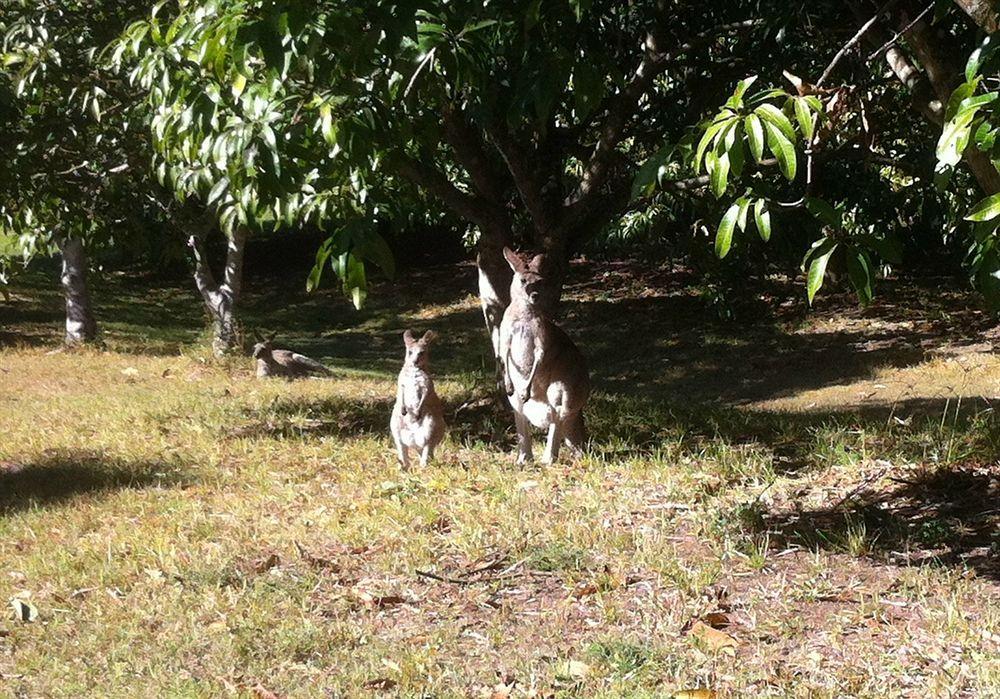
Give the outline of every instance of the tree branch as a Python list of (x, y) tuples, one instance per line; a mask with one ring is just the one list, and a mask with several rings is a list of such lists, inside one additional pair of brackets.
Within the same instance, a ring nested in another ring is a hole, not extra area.
[(554, 217), (543, 192), (544, 184), (540, 179), (538, 171), (530, 162), (523, 148), (513, 140), (508, 132), (502, 127), (490, 129), (490, 136), (500, 152), (507, 166), (519, 195), (531, 218), (536, 231), (545, 237), (551, 234), (554, 228)]
[(441, 172), (435, 168), (404, 154), (399, 153), (394, 157), (393, 162), (398, 173), (406, 179), (436, 197), (461, 217), (480, 226), (484, 224), (484, 208), (477, 198), (462, 191)]
[(477, 193), (497, 206), (502, 207), (504, 203), (508, 186), (503, 181), (503, 174), (489, 154), (479, 132), (471, 127), (465, 114), (458, 108), (449, 105), (443, 110), (442, 118), (446, 140), (451, 146), (458, 161), (469, 175)]
[(761, 25), (762, 20), (753, 19), (716, 26), (697, 35), (687, 42), (676, 47), (670, 52), (664, 51), (652, 31), (648, 32), (643, 43), (644, 55), (631, 77), (624, 87), (606, 102), (607, 115), (600, 129), (600, 135), (575, 192), (564, 203), (570, 207), (601, 189), (611, 165), (612, 155), (624, 136), (627, 125), (639, 108), (642, 98), (652, 90), (656, 78), (678, 57), (712, 41), (720, 34)]

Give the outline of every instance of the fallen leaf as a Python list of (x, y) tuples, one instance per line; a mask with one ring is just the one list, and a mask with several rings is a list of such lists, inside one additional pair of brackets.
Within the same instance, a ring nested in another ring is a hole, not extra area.
[(39, 614), (37, 609), (25, 596), (11, 597), (10, 605), (14, 612), (17, 619), (22, 622), (29, 623), (35, 622)]
[(589, 673), (591, 669), (589, 665), (579, 660), (570, 660), (559, 665), (556, 674), (558, 679), (578, 681), (586, 677)]
[(704, 688), (697, 688), (695, 689), (683, 690), (674, 694), (672, 699), (714, 699), (717, 697), (717, 693), (713, 690)]
[(271, 553), (253, 560), (252, 567), (255, 573), (261, 574), (266, 572), (273, 568), (277, 567), (280, 563), (280, 558), (277, 553)]
[(572, 597), (580, 598), (591, 595), (596, 594), (599, 589), (597, 585), (591, 582), (592, 583), (580, 583), (572, 592)]
[(362, 686), (367, 689), (384, 690), (392, 690), (397, 684), (394, 680), (387, 678), (378, 678), (372, 680), (366, 681)]
[(728, 627), (731, 623), (728, 615), (722, 612), (711, 612), (701, 617), (701, 621), (715, 629), (722, 629)]
[(710, 649), (717, 652), (722, 651), (733, 652), (737, 644), (736, 639), (727, 633), (718, 630), (699, 620), (697, 620), (689, 627), (688, 634), (698, 639)]
[(251, 687), (250, 692), (258, 699), (280, 699), (281, 696), (269, 690), (261, 684), (257, 683)]

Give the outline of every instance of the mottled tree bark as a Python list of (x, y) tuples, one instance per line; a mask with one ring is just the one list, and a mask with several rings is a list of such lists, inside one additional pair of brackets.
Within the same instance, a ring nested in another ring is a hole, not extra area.
[(992, 33), (1000, 30), (1000, 6), (998, 6), (997, 0), (955, 0), (956, 4), (961, 7), (978, 26), (988, 33)]
[(82, 241), (77, 238), (69, 238), (58, 241), (62, 257), (61, 282), (65, 299), (66, 313), (64, 342), (68, 345), (77, 345), (95, 341), (97, 334), (97, 326), (93, 311), (87, 278), (88, 266), (86, 251)]
[(195, 281), (213, 323), (213, 351), (219, 357), (239, 348), (240, 336), (236, 308), (241, 293), (244, 261), (244, 255), (247, 233), (245, 229), (238, 227), (227, 242), (227, 252), (222, 283), (217, 283), (206, 257), (201, 235), (191, 235), (189, 242), (195, 257)]

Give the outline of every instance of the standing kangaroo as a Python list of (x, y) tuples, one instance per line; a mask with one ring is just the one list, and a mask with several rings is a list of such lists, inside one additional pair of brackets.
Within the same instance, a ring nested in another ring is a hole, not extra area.
[(445, 427), (442, 402), (436, 393), (432, 379), (429, 374), (429, 346), (436, 336), (433, 331), (427, 331), (418, 341), (408, 329), (403, 336), (406, 349), (403, 367), (398, 377), (396, 401), (390, 419), (390, 428), (395, 444), (399, 460), (405, 469), (409, 467), (409, 448), (416, 448), (420, 453), (420, 465), (426, 466), (444, 435)]
[(252, 355), (257, 364), (256, 374), (258, 378), (277, 376), (292, 379), (316, 374), (325, 375), (333, 374), (326, 366), (308, 357), (289, 350), (279, 349), (274, 349), (273, 344), (276, 334), (274, 333), (265, 338), (255, 333), (257, 341), (253, 348)]
[(500, 329), (500, 355), (506, 391), (515, 414), (515, 422), (518, 435), (518, 464), (532, 461), (531, 426), (548, 430), (547, 446), (542, 459), (546, 464), (556, 461), (563, 439), (574, 451), (581, 452), (586, 438), (583, 410), (590, 393), (590, 377), (584, 358), (567, 334), (545, 316), (545, 280), (540, 271), (543, 258), (540, 254), (529, 261), (507, 247), (503, 253), (514, 273), (511, 289), (511, 302), (504, 313)]

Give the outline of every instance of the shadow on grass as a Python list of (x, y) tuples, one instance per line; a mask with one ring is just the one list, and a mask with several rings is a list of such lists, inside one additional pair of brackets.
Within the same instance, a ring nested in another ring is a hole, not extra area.
[(812, 549), (819, 548), (870, 556), (893, 564), (906, 566), (931, 564), (969, 568), (984, 577), (1000, 582), (1000, 469), (995, 465), (969, 465), (942, 466), (907, 479), (893, 478), (894, 488), (855, 493), (842, 504), (827, 508), (798, 510), (791, 513), (766, 513), (761, 524), (779, 547), (794, 543)]
[(98, 452), (50, 454), (26, 463), (0, 462), (0, 516), (37, 508), (55, 506), (79, 498), (105, 494), (116, 491), (152, 488), (182, 484), (187, 481), (172, 464), (156, 462), (132, 463), (109, 457)]

